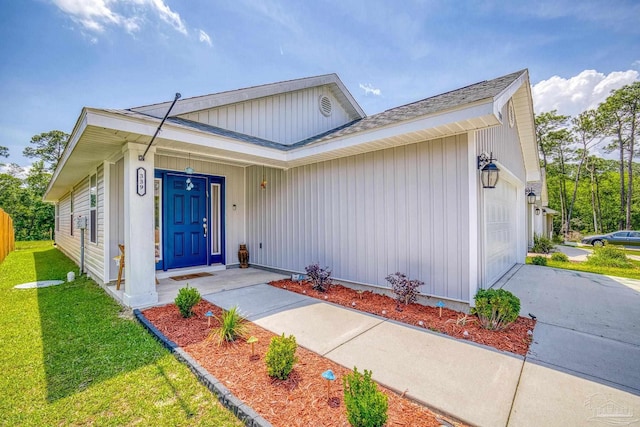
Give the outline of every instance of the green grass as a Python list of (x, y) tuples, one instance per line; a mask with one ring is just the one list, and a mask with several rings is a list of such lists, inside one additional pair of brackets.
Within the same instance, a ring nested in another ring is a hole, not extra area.
[(40, 426), (49, 425), (159, 425), (171, 426), (190, 425), (241, 426), (240, 422), (217, 402), (216, 398), (180, 363), (157, 342), (92, 280), (78, 277), (75, 282), (47, 288), (21, 290), (12, 288), (17, 284), (39, 280), (65, 279), (68, 271), (78, 272), (77, 266), (48, 242), (18, 242), (15, 249), (0, 266), (0, 372), (0, 425)]
[[(552, 261), (551, 259), (547, 259), (547, 267), (551, 267), (570, 270), (586, 272), (634, 279), (640, 279), (640, 261), (629, 260), (634, 267), (630, 269), (609, 267), (603, 267), (590, 265), (583, 262), (564, 262)], [(526, 262), (528, 264), (532, 264), (532, 257), (527, 257)]]

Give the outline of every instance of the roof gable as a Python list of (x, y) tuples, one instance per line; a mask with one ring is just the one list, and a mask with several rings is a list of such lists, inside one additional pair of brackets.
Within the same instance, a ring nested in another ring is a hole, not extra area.
[[(352, 119), (365, 117), (365, 113), (336, 74), (332, 73), (313, 77), (285, 81), (240, 89), (212, 94), (182, 99), (178, 101), (171, 112), (171, 116), (183, 115), (203, 110), (282, 94), (320, 86), (326, 85)], [(132, 108), (130, 110), (157, 117), (163, 117), (170, 105), (171, 101)]]

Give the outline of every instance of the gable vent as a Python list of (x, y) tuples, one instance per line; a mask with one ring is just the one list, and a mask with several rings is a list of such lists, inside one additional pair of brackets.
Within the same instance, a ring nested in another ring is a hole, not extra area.
[(321, 95), (319, 99), (319, 108), (321, 113), (325, 116), (330, 116), (331, 114), (332, 109), (332, 105), (331, 101), (329, 97), (325, 95)]

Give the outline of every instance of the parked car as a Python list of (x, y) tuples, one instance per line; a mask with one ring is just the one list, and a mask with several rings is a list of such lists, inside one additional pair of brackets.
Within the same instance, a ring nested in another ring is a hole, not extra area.
[(627, 246), (633, 246), (640, 247), (640, 231), (623, 230), (603, 235), (599, 235), (589, 236), (582, 239), (582, 243), (597, 246), (601, 246), (605, 244), (609, 244)]

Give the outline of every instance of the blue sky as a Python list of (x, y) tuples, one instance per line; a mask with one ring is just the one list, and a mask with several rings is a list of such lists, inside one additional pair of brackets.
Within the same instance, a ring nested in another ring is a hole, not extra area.
[(354, 1), (131, 0), (0, 0), (0, 98), (0, 145), (10, 147), (9, 161), (25, 166), (31, 162), (20, 155), (33, 135), (55, 129), (70, 133), (83, 106), (125, 108), (170, 100), (176, 91), (187, 97), (333, 72), (337, 73), (368, 115), (469, 84), (529, 68), (537, 113), (555, 108), (568, 115), (596, 106), (611, 90), (640, 78), (640, 1), (410, 1)]

